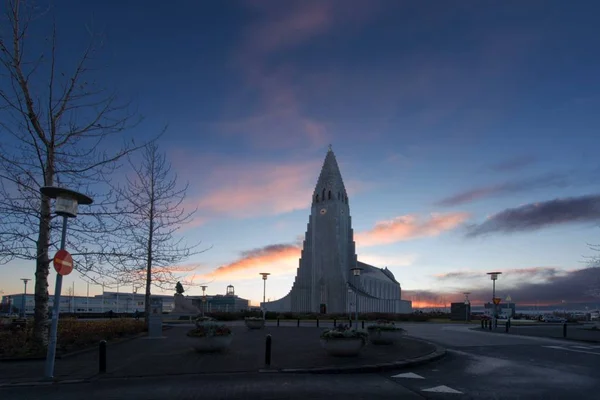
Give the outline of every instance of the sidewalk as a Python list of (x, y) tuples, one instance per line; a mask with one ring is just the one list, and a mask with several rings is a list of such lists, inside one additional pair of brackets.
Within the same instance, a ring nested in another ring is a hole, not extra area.
[[(267, 334), (272, 334), (272, 359), (270, 370), (326, 368), (348, 368), (393, 363), (404, 360), (413, 360), (436, 353), (437, 347), (427, 342), (409, 338), (404, 338), (401, 343), (393, 346), (381, 346), (367, 345), (358, 357), (343, 358), (331, 357), (321, 348), (319, 335), (323, 328), (269, 327), (259, 330), (249, 330), (244, 327), (233, 326), (234, 337), (230, 349), (223, 353), (197, 353), (191, 348), (195, 339), (185, 336), (190, 327), (179, 326), (163, 332), (164, 339), (151, 339), (144, 337), (129, 341), (107, 346), (107, 374), (98, 375), (98, 351), (93, 351), (63, 359), (56, 360), (55, 378), (59, 380), (96, 379), (196, 374), (254, 372), (265, 368), (265, 339)], [(40, 380), (43, 376), (44, 361), (24, 361), (22, 362), (0, 363), (0, 383), (30, 382)]]

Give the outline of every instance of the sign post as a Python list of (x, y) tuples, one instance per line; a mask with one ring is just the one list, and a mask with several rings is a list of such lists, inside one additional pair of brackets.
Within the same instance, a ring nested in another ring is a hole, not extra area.
[(55, 206), (55, 212), (63, 217), (60, 249), (56, 254), (53, 261), (54, 267), (57, 272), (54, 295), (52, 319), (45, 368), (45, 377), (48, 379), (53, 379), (57, 340), (57, 333), (63, 275), (67, 275), (73, 270), (73, 260), (71, 254), (65, 250), (66, 243), (67, 223), (69, 217), (76, 217), (78, 208), (78, 204), (90, 204), (94, 201), (89, 197), (83, 194), (68, 189), (53, 187), (42, 187), (40, 191), (44, 196), (56, 199)]

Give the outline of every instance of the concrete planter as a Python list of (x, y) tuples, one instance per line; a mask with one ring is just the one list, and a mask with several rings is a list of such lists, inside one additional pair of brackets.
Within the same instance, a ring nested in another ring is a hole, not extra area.
[(198, 352), (217, 352), (225, 350), (230, 346), (234, 335), (230, 335), (222, 336), (192, 337), (193, 343), (193, 348)]
[(348, 357), (357, 356), (362, 348), (364, 347), (365, 341), (361, 338), (330, 338), (328, 339), (321, 339), (321, 346), (326, 350), (328, 354), (332, 356), (343, 357)]
[(377, 345), (389, 345), (393, 344), (400, 339), (403, 334), (403, 330), (385, 330), (369, 329), (369, 339), (372, 344)]
[(263, 319), (259, 320), (245, 320), (245, 325), (250, 329), (259, 329), (264, 328), (265, 324), (265, 320)]

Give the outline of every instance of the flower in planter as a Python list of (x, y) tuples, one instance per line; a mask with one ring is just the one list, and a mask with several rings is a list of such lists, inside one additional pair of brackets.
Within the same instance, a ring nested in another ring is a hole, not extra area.
[(379, 320), (374, 323), (368, 326), (367, 325), (367, 330), (372, 331), (403, 331), (405, 330), (401, 328), (396, 326), (394, 322), (383, 320)]
[(352, 329), (347, 325), (341, 324), (331, 329), (326, 329), (322, 332), (320, 337), (325, 340), (336, 339), (346, 339), (359, 338), (366, 342), (368, 337), (368, 333), (363, 330), (358, 330)]
[(206, 322), (199, 325), (194, 329), (190, 330), (187, 334), (187, 336), (194, 337), (205, 337), (224, 336), (228, 336), (232, 334), (231, 329), (227, 325), (214, 323), (215, 322)]

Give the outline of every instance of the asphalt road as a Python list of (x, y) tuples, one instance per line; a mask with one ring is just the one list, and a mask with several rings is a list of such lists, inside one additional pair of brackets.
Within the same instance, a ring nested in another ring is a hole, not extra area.
[(162, 399), (166, 398), (189, 399), (327, 399), (348, 397), (354, 399), (580, 399), (600, 398), (600, 372), (596, 366), (600, 358), (600, 345), (560, 340), (472, 331), (469, 327), (452, 324), (403, 324), (410, 335), (439, 343), (448, 349), (448, 355), (439, 361), (412, 368), (375, 374), (343, 375), (292, 375), (277, 373), (252, 374), (186, 375), (165, 378), (105, 380), (86, 383), (45, 386), (0, 388), (0, 398), (5, 399), (143, 399)]

